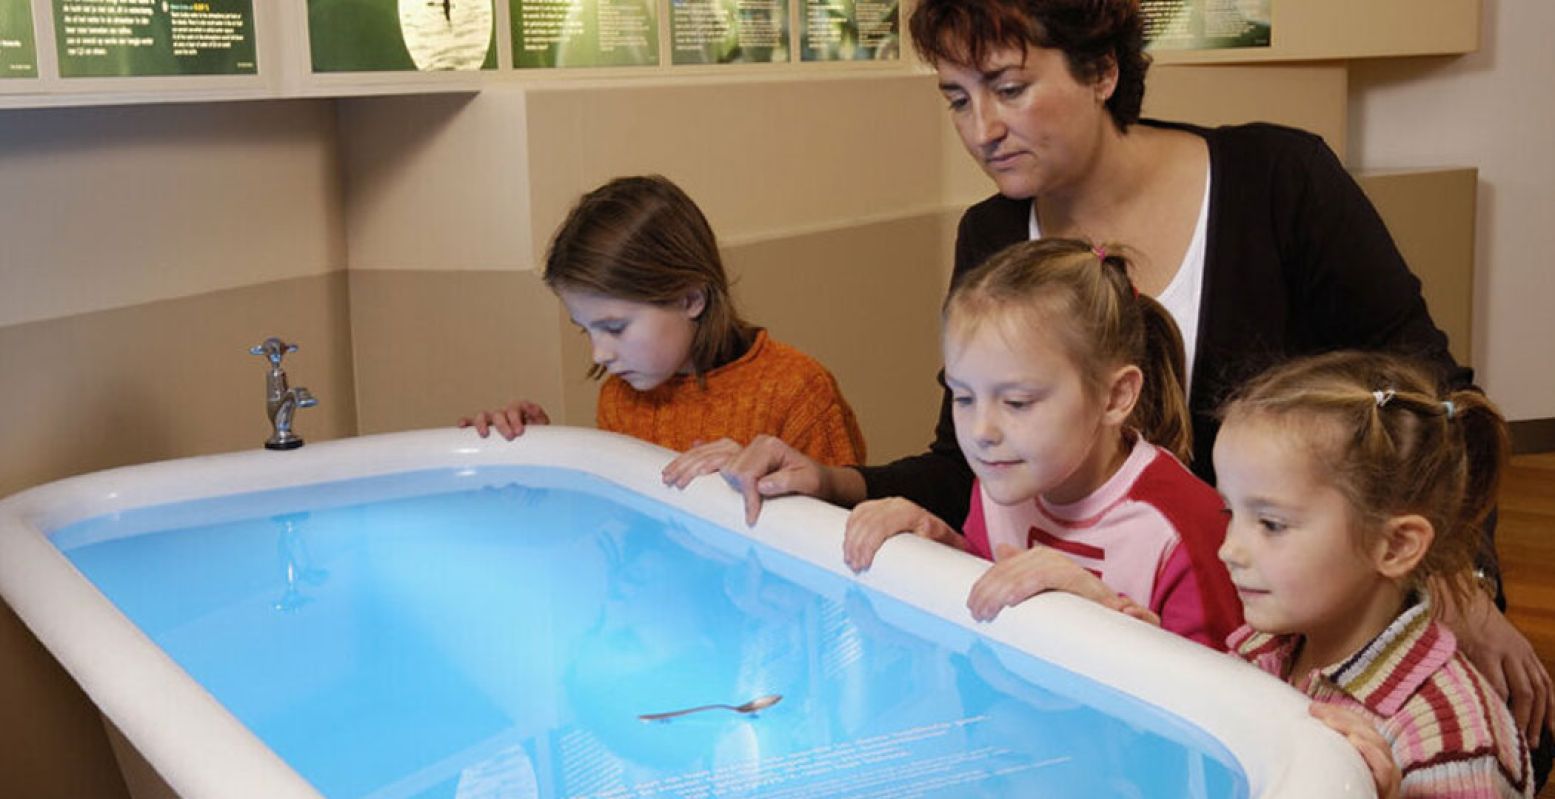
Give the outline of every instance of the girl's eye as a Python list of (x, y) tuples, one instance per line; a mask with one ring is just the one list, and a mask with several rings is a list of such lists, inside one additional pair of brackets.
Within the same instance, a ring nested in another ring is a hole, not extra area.
[(995, 88), (996, 94), (1002, 99), (1009, 100), (1020, 96), (1026, 90), (1026, 84), (1002, 84)]
[(1008, 408), (1012, 410), (1019, 411), (1024, 410), (1030, 407), (1034, 404), (1033, 400), (1022, 398), (1009, 398), (1003, 400), (1003, 404)]
[(952, 395), (952, 402), (955, 406), (962, 407), (967, 407), (971, 406), (973, 399), (970, 395)]
[(603, 325), (599, 328), (608, 335), (617, 336), (624, 332), (625, 324), (613, 323), (611, 324)]
[(964, 108), (968, 102), (966, 96), (957, 95), (947, 97), (946, 100), (949, 110), (954, 111), (958, 111)]
[(1259, 524), (1266, 533), (1276, 534), (1284, 532), (1287, 528), (1286, 524), (1278, 520), (1265, 517), (1261, 517), (1257, 520)]

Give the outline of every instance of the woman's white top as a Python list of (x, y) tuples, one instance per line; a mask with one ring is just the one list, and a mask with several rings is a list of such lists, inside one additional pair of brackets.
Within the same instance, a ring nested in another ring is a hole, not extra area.
[[(1172, 316), (1182, 335), (1186, 359), (1185, 364), (1187, 373), (1184, 377), (1184, 387), (1191, 395), (1191, 381), (1194, 370), (1198, 326), (1203, 290), (1203, 281), (1207, 242), (1207, 226), (1211, 181), (1211, 176), (1207, 168), (1202, 199), (1192, 238), (1181, 264), (1166, 288), (1155, 297)], [(1034, 240), (1042, 237), (1033, 201), (1029, 225), (1029, 237)]]

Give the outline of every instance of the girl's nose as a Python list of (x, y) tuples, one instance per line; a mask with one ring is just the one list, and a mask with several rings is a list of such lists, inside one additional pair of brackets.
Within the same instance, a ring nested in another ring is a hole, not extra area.
[(601, 337), (591, 337), (592, 357), (594, 363), (603, 366), (608, 366), (614, 359), (614, 352)]
[(1241, 548), (1239, 535), (1235, 531), (1235, 524), (1228, 524), (1225, 537), (1217, 552), (1219, 559), (1228, 566), (1238, 566), (1245, 565), (1243, 559), (1243, 552)]
[(974, 437), (978, 444), (984, 446), (994, 445), (1002, 441), (1002, 434), (996, 422), (985, 408), (979, 406), (973, 410), (972, 430)]

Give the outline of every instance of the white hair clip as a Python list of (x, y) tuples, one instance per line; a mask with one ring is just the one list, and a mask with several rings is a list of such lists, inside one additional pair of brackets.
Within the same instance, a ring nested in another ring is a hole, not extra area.
[(1396, 393), (1394, 389), (1388, 387), (1388, 389), (1372, 391), (1372, 395), (1378, 408), (1383, 408), (1394, 398)]
[(1446, 417), (1449, 421), (1454, 418), (1456, 411), (1455, 404), (1450, 400), (1444, 400), (1442, 403)]

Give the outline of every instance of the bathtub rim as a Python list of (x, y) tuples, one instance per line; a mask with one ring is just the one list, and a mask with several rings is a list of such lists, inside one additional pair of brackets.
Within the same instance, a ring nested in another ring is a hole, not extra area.
[[(964, 607), (964, 597), (987, 564), (975, 558), (911, 536), (890, 538), (868, 572), (854, 577), (840, 560), (844, 510), (805, 497), (771, 499), (754, 529), (745, 527), (740, 497), (715, 476), (700, 478), (684, 491), (664, 487), (657, 474), (674, 453), (634, 439), (593, 430), (553, 426), (532, 429), (514, 442), (479, 438), (470, 430), (439, 429), (368, 436), (316, 443), (290, 453), (255, 450), (142, 464), (69, 478), (18, 493), (0, 502), (0, 595), (104, 713), (181, 796), (313, 797), (318, 793), (191, 678), (86, 580), (42, 533), (88, 518), (147, 505), (428, 469), (512, 465), (554, 466), (588, 472), (846, 577), (974, 632), (1115, 687), (1201, 728), (1236, 759), (1254, 797), (1373, 796), (1369, 771), (1344, 739), (1309, 716), (1304, 696), (1254, 667), (1068, 595), (1044, 595), (1005, 611), (992, 623), (975, 623)], [(1225, 693), (1245, 698), (1236, 708), (1210, 708), (1198, 699)], [(1131, 642), (1149, 642), (1153, 655), (1143, 664)], [(98, 654), (116, 652), (111, 664)]]

